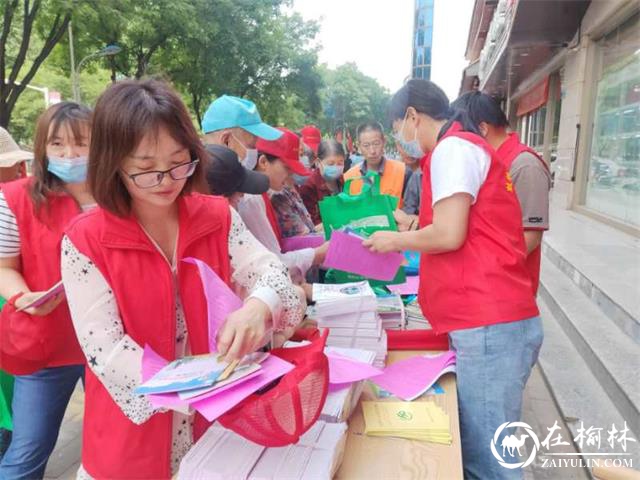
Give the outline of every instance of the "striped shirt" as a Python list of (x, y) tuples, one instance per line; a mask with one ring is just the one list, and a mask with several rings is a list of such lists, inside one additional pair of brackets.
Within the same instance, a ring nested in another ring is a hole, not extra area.
[(0, 189), (0, 258), (6, 258), (15, 257), (20, 254), (20, 238), (16, 218), (13, 212), (9, 208), (3, 193)]
[[(15, 214), (12, 212), (7, 203), (3, 192), (0, 189), (0, 258), (10, 258), (20, 256), (20, 235)], [(96, 203), (81, 206), (83, 211), (87, 211), (96, 206)]]

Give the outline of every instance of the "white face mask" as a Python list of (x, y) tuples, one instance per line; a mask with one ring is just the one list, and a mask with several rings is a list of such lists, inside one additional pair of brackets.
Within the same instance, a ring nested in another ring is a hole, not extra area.
[(241, 161), (242, 165), (246, 168), (250, 170), (254, 169), (257, 163), (258, 155), (258, 149), (249, 149), (245, 147), (246, 153), (245, 157)]
[(235, 135), (231, 134), (235, 141), (242, 146), (245, 150), (245, 155), (240, 161), (242, 165), (246, 168), (250, 170), (254, 169), (257, 163), (258, 157), (258, 153), (257, 149), (252, 148), (248, 148), (243, 142), (238, 139)]

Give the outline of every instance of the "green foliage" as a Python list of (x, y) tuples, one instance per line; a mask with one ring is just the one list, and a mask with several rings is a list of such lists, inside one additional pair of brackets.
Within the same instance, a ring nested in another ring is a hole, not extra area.
[[(358, 123), (372, 119), (383, 120), (389, 94), (375, 80), (361, 73), (354, 64), (347, 64), (332, 70), (317, 64), (317, 51), (309, 45), (318, 32), (318, 23), (306, 20), (290, 10), (291, 0), (31, 0), (31, 4), (39, 6), (38, 16), (34, 20), (26, 56), (20, 70), (21, 76), (31, 70), (45, 45), (52, 47), (48, 58), (36, 67), (29, 84), (61, 92), (63, 99), (72, 99), (70, 46), (67, 31), (51, 46), (51, 26), (59, 28), (66, 12), (70, 11), (76, 67), (83, 61), (79, 77), (83, 104), (94, 105), (97, 98), (113, 78), (138, 78), (151, 75), (167, 79), (177, 88), (192, 111), (195, 123), (199, 123), (210, 102), (224, 93), (249, 98), (256, 102), (264, 120), (275, 125), (285, 125), (295, 130), (308, 123), (316, 123), (327, 134), (344, 125), (353, 131)], [(36, 118), (45, 108), (43, 94), (27, 90), (21, 93), (10, 113), (12, 133), (23, 143), (31, 143)], [(21, 11), (16, 0), (0, 0), (0, 16), (10, 6), (16, 14), (5, 44), (7, 69), (12, 68), (22, 43)], [(94, 56), (108, 44), (117, 44), (122, 50), (113, 57)]]
[(386, 88), (380, 86), (376, 80), (363, 74), (354, 63), (348, 63), (338, 67), (334, 70), (325, 69), (323, 75), (327, 86), (322, 90), (323, 108), (324, 117), (321, 122), (322, 130), (328, 132), (333, 132), (338, 128), (347, 128), (354, 137), (357, 125), (366, 121), (375, 120), (384, 124), (386, 113), (386, 108), (390, 95)]

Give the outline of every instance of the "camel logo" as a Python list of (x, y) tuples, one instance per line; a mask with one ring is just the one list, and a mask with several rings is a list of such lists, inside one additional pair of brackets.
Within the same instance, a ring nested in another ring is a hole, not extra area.
[[(528, 424), (523, 422), (506, 422), (499, 426), (491, 442), (491, 451), (501, 466), (510, 469), (524, 468), (533, 462), (540, 447), (539, 439)], [(509, 463), (504, 460), (508, 458), (519, 458), (522, 454), (521, 449), (529, 437), (533, 442), (533, 447), (529, 456), (525, 462)], [(501, 433), (507, 428), (517, 428), (520, 427), (525, 430), (526, 434), (516, 435), (512, 434), (504, 436), (500, 443), (499, 440)], [(498, 452), (498, 447), (502, 447), (502, 455)]]

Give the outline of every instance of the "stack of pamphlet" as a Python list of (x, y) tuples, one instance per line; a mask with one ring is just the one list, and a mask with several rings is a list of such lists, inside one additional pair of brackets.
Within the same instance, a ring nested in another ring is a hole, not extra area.
[(252, 480), (285, 479), (330, 480), (334, 475), (342, 461), (346, 439), (346, 423), (329, 424), (319, 420), (302, 436), (297, 444), (284, 447), (268, 448), (255, 444), (216, 424), (210, 427), (183, 459), (177, 476), (178, 480), (202, 480), (223, 479)]
[(396, 330), (405, 328), (405, 316), (404, 305), (401, 296), (398, 294), (393, 294), (386, 296), (378, 296), (377, 301), (378, 305), (377, 312), (381, 320), (383, 329), (392, 329)]
[(228, 363), (223, 361), (217, 353), (184, 357), (171, 362), (135, 389), (135, 393), (147, 395), (158, 394), (177, 393), (181, 401), (197, 397), (214, 390), (233, 384), (245, 381), (257, 374), (261, 368), (260, 362), (265, 356), (249, 356), (242, 362), (236, 362)]
[(442, 408), (431, 401), (401, 402), (371, 401), (362, 402), (365, 425), (365, 434), (372, 436), (388, 436), (404, 438), (421, 441), (450, 445), (452, 441), (449, 416)]
[(383, 329), (381, 320), (377, 312), (378, 304), (377, 297), (367, 281), (350, 283), (336, 284), (313, 284), (313, 298), (315, 305), (309, 309), (308, 313), (311, 318), (317, 320), (319, 327), (331, 329), (326, 344), (332, 346), (367, 350), (375, 352), (374, 366), (384, 367), (387, 350), (387, 343), (386, 334)]
[[(347, 421), (357, 404), (364, 388), (364, 381), (360, 381), (350, 384), (347, 388), (336, 389), (331, 385), (321, 414), (320, 419), (332, 423), (343, 422)], [(365, 350), (334, 347), (325, 347), (325, 353), (329, 354), (333, 353), (372, 365), (375, 360), (375, 352)]]

